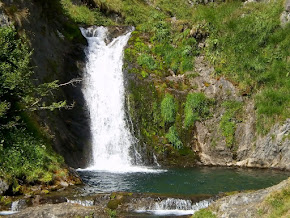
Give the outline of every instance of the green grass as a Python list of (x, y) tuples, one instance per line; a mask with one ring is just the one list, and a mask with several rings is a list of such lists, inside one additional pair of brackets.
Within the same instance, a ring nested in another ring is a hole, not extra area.
[(240, 2), (223, 3), (219, 5), (205, 6), (200, 6), (196, 9), (195, 22), (205, 22), (209, 24), (210, 35), (207, 40), (208, 46), (206, 50), (207, 58), (214, 64), (217, 75), (224, 75), (232, 81), (238, 84), (241, 94), (252, 96), (255, 100), (258, 117), (257, 125), (259, 132), (266, 133), (275, 122), (285, 120), (289, 115), (290, 88), (289, 71), (290, 67), (288, 58), (290, 53), (290, 28), (289, 23), (283, 30), (280, 25), (280, 15), (283, 9), (283, 1), (271, 1), (266, 3), (252, 3), (242, 6)]
[(208, 99), (203, 93), (189, 93), (187, 96), (185, 106), (185, 112), (184, 124), (186, 128), (188, 128), (194, 125), (195, 121), (198, 121), (204, 118), (207, 118), (210, 114), (210, 105), (213, 103), (212, 100)]
[(173, 127), (170, 127), (168, 132), (165, 136), (171, 144), (172, 144), (175, 149), (181, 149), (183, 147), (183, 143), (181, 141), (175, 126), (171, 126)]
[(63, 159), (52, 151), (45, 142), (38, 138), (34, 136), (25, 129), (15, 129), (0, 135), (3, 140), (0, 146), (0, 159), (1, 171), (4, 175), (9, 184), (14, 184), (14, 187), (17, 187), (20, 180), (27, 183), (47, 183), (52, 182), (54, 177), (54, 173), (58, 170), (60, 170), (63, 163)]
[(56, 81), (49, 83), (45, 83), (35, 86), (31, 79), (33, 73), (30, 64), (30, 60), (31, 52), (26, 42), (24, 37), (19, 38), (15, 28), (11, 27), (4, 27), (0, 28), (0, 53), (1, 58), (0, 67), (0, 153), (0, 176), (4, 178), (12, 188), (13, 192), (18, 193), (22, 193), (21, 188), (23, 184), (49, 184), (54, 180), (56, 171), (62, 171), (63, 159), (51, 150), (49, 146), (51, 142), (48, 135), (43, 131), (31, 112), (36, 110), (40, 107), (46, 106), (47, 109), (51, 109), (56, 108), (59, 103), (63, 105), (63, 102), (51, 102), (51, 105), (47, 105), (47, 101), (41, 100), (56, 87)]
[(192, 217), (190, 218), (216, 218), (216, 216), (208, 209), (202, 209), (194, 213)]
[(172, 123), (175, 121), (176, 115), (176, 107), (177, 107), (173, 96), (169, 94), (166, 94), (161, 103), (161, 115), (165, 122)]
[(98, 9), (91, 10), (85, 5), (81, 4), (79, 5), (75, 4), (70, 0), (60, 0), (63, 9), (67, 16), (69, 16), (74, 22), (82, 24), (91, 25), (113, 25), (113, 22), (105, 17), (101, 13)]
[(219, 126), (223, 136), (225, 137), (226, 144), (228, 147), (232, 147), (234, 143), (235, 137), (236, 124), (238, 120), (237, 118), (242, 108), (242, 104), (241, 102), (233, 101), (226, 101), (221, 105), (224, 107), (225, 111), (221, 119), (220, 124)]
[(284, 188), (271, 194), (268, 198), (261, 203), (257, 209), (257, 214), (258, 212), (259, 217), (278, 218), (283, 217), (287, 217), (289, 216), (290, 206), (290, 187), (288, 182), (288, 185)]

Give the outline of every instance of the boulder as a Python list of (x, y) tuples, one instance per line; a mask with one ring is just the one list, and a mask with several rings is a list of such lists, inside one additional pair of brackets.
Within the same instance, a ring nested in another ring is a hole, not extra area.
[(6, 181), (1, 178), (0, 179), (0, 195), (4, 194), (9, 188), (9, 186)]

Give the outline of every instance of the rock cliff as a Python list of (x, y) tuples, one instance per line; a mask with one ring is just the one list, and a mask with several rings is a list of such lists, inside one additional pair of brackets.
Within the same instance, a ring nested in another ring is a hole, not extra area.
[[(61, 85), (75, 78), (81, 78), (84, 65), (84, 48), (87, 41), (82, 37), (77, 25), (75, 24), (62, 14), (62, 10), (59, 1), (33, 1), (35, 0), (23, 1), (3, 0), (1, 4), (1, 11), (8, 15), (6, 17), (1, 14), (0, 19), (1, 23), (7, 23), (7, 17), (15, 25), (19, 33), (26, 35), (33, 50), (32, 61), (32, 65), (35, 73), (35, 77), (39, 83), (58, 80)], [(90, 147), (89, 143), (90, 133), (85, 103), (81, 91), (81, 83), (73, 85), (62, 86), (60, 91), (54, 95), (54, 100), (66, 100), (69, 105), (74, 104), (73, 109), (50, 112), (38, 112), (38, 122), (53, 139), (53, 146), (55, 150), (63, 156), (68, 164), (73, 167), (84, 167), (89, 159)]]

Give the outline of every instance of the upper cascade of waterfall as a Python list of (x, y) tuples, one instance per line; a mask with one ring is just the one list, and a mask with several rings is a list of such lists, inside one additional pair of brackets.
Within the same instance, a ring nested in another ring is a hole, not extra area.
[(127, 123), (124, 106), (125, 102), (125, 93), (122, 68), (123, 64), (123, 51), (130, 37), (132, 29), (125, 34), (109, 40), (108, 31), (107, 27), (91, 27), (86, 29), (81, 28), (82, 34), (86, 37), (88, 44), (86, 51), (87, 60), (84, 74), (82, 91), (84, 95), (89, 113), (92, 139), (92, 159), (88, 170), (94, 170), (116, 172), (137, 172), (142, 171), (146, 172), (150, 169), (135, 166), (141, 164), (140, 155), (135, 148), (136, 140), (129, 130)]

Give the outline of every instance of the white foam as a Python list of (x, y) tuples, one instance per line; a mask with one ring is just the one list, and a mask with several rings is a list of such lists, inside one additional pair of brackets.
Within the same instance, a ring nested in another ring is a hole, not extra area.
[(141, 213), (148, 213), (160, 216), (166, 216), (173, 215), (178, 216), (187, 215), (191, 215), (195, 213), (197, 211), (193, 210), (137, 210), (134, 212)]
[(79, 171), (89, 171), (102, 172), (106, 172), (119, 174), (126, 173), (162, 173), (167, 171), (168, 170), (152, 168), (139, 166), (130, 166), (130, 165), (123, 167), (125, 166), (118, 166), (114, 165), (112, 166), (106, 167), (100, 168), (102, 167), (95, 168), (94, 166), (83, 169), (80, 168), (76, 170)]
[(199, 210), (205, 208), (207, 208), (213, 201), (212, 199), (204, 200), (193, 204), (191, 200), (168, 198), (159, 202), (155, 202), (155, 203), (151, 205), (147, 205), (146, 208), (141, 208), (137, 210), (135, 210), (135, 212), (140, 213), (146, 213), (163, 216), (164, 215), (177, 215), (175, 216), (189, 215), (193, 214)]
[(0, 215), (4, 216), (7, 215), (12, 215), (17, 213), (19, 211), (0, 211)]

